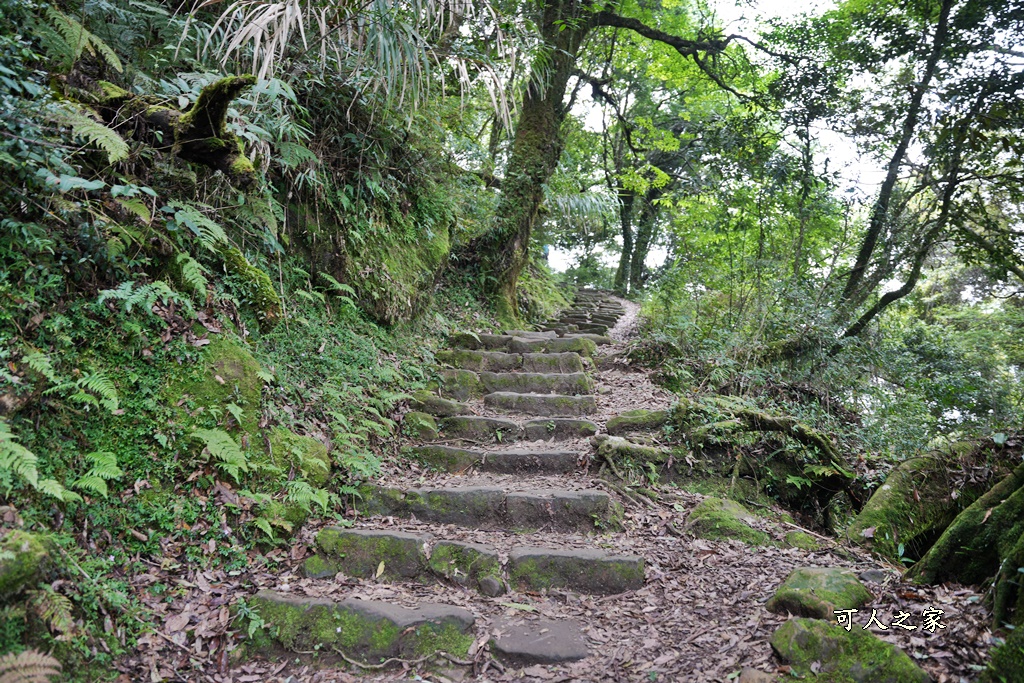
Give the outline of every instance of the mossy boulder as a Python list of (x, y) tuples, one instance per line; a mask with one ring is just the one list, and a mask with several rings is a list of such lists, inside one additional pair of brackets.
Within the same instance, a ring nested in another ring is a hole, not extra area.
[(172, 383), (167, 390), (167, 401), (175, 405), (183, 396), (188, 396), (194, 405), (221, 411), (231, 402), (242, 408), (241, 429), (254, 437), (259, 433), (259, 422), (263, 381), (259, 376), (260, 366), (252, 355), (241, 343), (221, 336), (205, 348), (199, 362), (188, 377)]
[(326, 484), (330, 475), (331, 463), (325, 444), (311, 437), (299, 435), (284, 427), (276, 427), (269, 433), (270, 457), (271, 463), (285, 472), (294, 471), (300, 474), (302, 478), (313, 486), (322, 487)]
[(645, 463), (662, 463), (669, 459), (669, 452), (665, 450), (631, 442), (624, 438), (605, 434), (601, 434), (591, 438), (591, 442), (596, 448), (599, 456), (613, 460), (631, 460), (642, 466)]
[(791, 573), (765, 605), (767, 610), (779, 614), (789, 614), (826, 620), (833, 618), (835, 610), (857, 609), (870, 602), (873, 596), (860, 582), (853, 572), (839, 568), (798, 568)]
[(848, 631), (843, 627), (821, 620), (795, 617), (782, 625), (770, 638), (770, 643), (777, 656), (792, 667), (793, 674), (806, 680), (828, 683), (930, 683), (930, 677), (921, 669), (899, 648), (878, 638), (869, 631), (855, 625)]
[(755, 518), (745, 507), (735, 501), (709, 496), (690, 512), (686, 526), (687, 530), (697, 536), (713, 540), (736, 539), (752, 545), (766, 545), (772, 542), (768, 534), (754, 528), (750, 524)]
[(50, 562), (49, 544), (41, 537), (35, 534), (16, 529), (8, 532), (0, 541), (0, 604), (20, 593), (23, 589), (35, 586), (41, 579)]
[(979, 678), (979, 683), (1017, 683), (1024, 680), (1024, 628), (1018, 628), (1010, 632), (1003, 644), (994, 649), (991, 654), (991, 659), (986, 670)]
[(976, 449), (977, 443), (965, 442), (923, 455), (905, 460), (889, 473), (884, 484), (877, 489), (844, 533), (850, 541), (898, 562), (902, 559), (898, 546), (903, 545), (904, 555), (913, 558), (921, 557), (931, 544), (964, 508), (968, 506), (984, 492), (985, 486), (974, 485), (958, 486), (952, 483), (950, 466)]
[(641, 409), (624, 412), (608, 420), (606, 427), (607, 434), (618, 435), (631, 431), (635, 431), (659, 429), (667, 423), (669, 418), (668, 411), (660, 410), (656, 411)]
[(433, 440), (438, 438), (438, 427), (436, 422), (432, 416), (422, 412), (414, 411), (405, 414), (402, 421), (402, 429), (404, 434), (424, 440)]

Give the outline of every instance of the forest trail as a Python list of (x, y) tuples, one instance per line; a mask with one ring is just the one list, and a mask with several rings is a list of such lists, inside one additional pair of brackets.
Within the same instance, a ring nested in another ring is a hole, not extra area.
[[(814, 550), (789, 546), (798, 527), (777, 511), (759, 509), (743, 520), (763, 542), (703, 538), (687, 525), (689, 515), (706, 497), (666, 484), (650, 497), (605, 478), (594, 449), (614, 417), (632, 409), (668, 409), (673, 397), (623, 361), (628, 339), (636, 324), (637, 305), (602, 293), (585, 291), (571, 310), (543, 332), (517, 331), (504, 335), (464, 334), (453, 337), (454, 348), (438, 354), (444, 382), (432, 396), (416, 395), (418, 411), (405, 416), (418, 435), (410, 440), (410, 457), (367, 489), (351, 527), (306, 528), (300, 538), (318, 551), (287, 572), (257, 578), (259, 593), (250, 602), (281, 623), (293, 618), (342, 624), (354, 614), (371, 621), (380, 636), (336, 642), (331, 629), (295, 622), (281, 638), (292, 651), (320, 652), (321, 664), (247, 665), (246, 671), (296, 681), (410, 680), (561, 681), (728, 681), (747, 668), (740, 681), (771, 681), (780, 668), (768, 640), (788, 616), (769, 612), (764, 605), (793, 569), (816, 567), (846, 568), (859, 576), (873, 596), (860, 614), (876, 609), (884, 624), (899, 610), (918, 616), (927, 605), (943, 610), (944, 630), (877, 633), (909, 654), (937, 681), (964, 681), (985, 658), (988, 616), (974, 592), (956, 587), (918, 587), (901, 582), (899, 572), (860, 552), (819, 536)], [(468, 660), (441, 654), (447, 643), (472, 641)], [(333, 670), (322, 665), (342, 659), (367, 665)], [(391, 657), (388, 669), (371, 665)]]

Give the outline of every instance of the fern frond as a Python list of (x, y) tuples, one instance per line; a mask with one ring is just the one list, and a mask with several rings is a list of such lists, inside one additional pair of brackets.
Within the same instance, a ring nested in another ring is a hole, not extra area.
[(172, 301), (181, 306), (190, 314), (194, 311), (190, 300), (172, 289), (166, 282), (159, 280), (136, 288), (136, 283), (132, 281), (124, 282), (115, 289), (101, 290), (97, 302), (102, 304), (109, 300), (122, 301), (126, 312), (130, 314), (136, 306), (150, 313), (158, 300), (166, 304)]
[(312, 502), (319, 504), (323, 511), (326, 512), (329, 500), (329, 493), (324, 489), (311, 487), (311, 485), (304, 481), (296, 479), (286, 483), (288, 492), (286, 497), (288, 501), (299, 505), (309, 513)]
[(35, 650), (27, 650), (17, 654), (10, 654), (0, 657), (0, 683), (48, 683), (61, 674), (61, 664), (53, 657)]
[(133, 214), (139, 218), (145, 223), (150, 223), (152, 216), (149, 208), (142, 199), (135, 197), (120, 197), (115, 199), (118, 204), (127, 211)]
[(17, 438), (13, 433), (8, 422), (4, 418), (0, 418), (0, 472), (11, 472), (31, 484), (34, 488), (38, 488), (38, 457), (29, 450), (17, 442)]
[(73, 488), (94, 493), (104, 498), (108, 497), (108, 490), (107, 481), (120, 478), (123, 474), (123, 470), (118, 466), (116, 455), (105, 451), (88, 453), (85, 457), (93, 463), (92, 467), (80, 478), (72, 484)]
[(186, 226), (197, 236), (204, 247), (216, 253), (218, 247), (228, 243), (228, 237), (222, 226), (209, 218), (193, 205), (185, 202), (171, 201), (167, 205), (175, 211), (174, 217), (175, 221)]
[(245, 454), (229, 433), (219, 429), (198, 429), (192, 432), (194, 437), (202, 441), (206, 449), (217, 462), (215, 464), (238, 482), (240, 473), (249, 471), (249, 465)]
[(114, 163), (126, 159), (129, 153), (129, 146), (118, 133), (91, 116), (69, 105), (53, 109), (50, 118), (57, 123), (69, 126), (75, 135), (86, 139), (91, 143), (105, 152), (110, 163)]
[(92, 372), (79, 379), (76, 384), (83, 390), (95, 395), (99, 397), (100, 403), (111, 412), (117, 410), (119, 403), (119, 399), (116, 387), (111, 379), (99, 372)]
[(194, 293), (201, 301), (205, 301), (207, 297), (208, 281), (205, 276), (203, 269), (200, 263), (186, 253), (182, 253), (177, 256), (176, 261), (181, 279), (181, 283)]
[(57, 592), (49, 585), (43, 584), (34, 592), (31, 599), (32, 607), (50, 630), (63, 635), (72, 634), (75, 630), (75, 622), (73, 614), (73, 606), (69, 598)]
[(44, 494), (52, 497), (66, 503), (71, 502), (82, 502), (82, 497), (66, 488), (55, 480), (51, 479), (45, 479), (38, 482), (37, 490)]
[(56, 383), (58, 382), (51, 360), (47, 355), (41, 352), (34, 352), (23, 356), (22, 361), (28, 365), (30, 369), (42, 375), (51, 382)]
[(103, 41), (90, 32), (76, 20), (53, 7), (48, 7), (46, 15), (49, 24), (66, 44), (65, 56), (69, 56), (72, 64), (79, 59), (85, 51), (102, 56), (105, 61), (119, 73), (123, 73), (123, 65), (114, 51)]

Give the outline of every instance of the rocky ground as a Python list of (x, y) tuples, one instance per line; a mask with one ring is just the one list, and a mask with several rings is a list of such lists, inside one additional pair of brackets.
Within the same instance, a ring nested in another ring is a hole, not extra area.
[[(188, 567), (159, 567), (132, 580), (144, 596), (147, 583), (175, 583), (185, 590), (172, 602), (152, 596), (151, 606), (165, 615), (164, 629), (143, 640), (137, 656), (123, 663), (123, 680), (288, 681), (422, 680), (427, 681), (732, 681), (745, 669), (742, 680), (774, 680), (792, 668), (773, 653), (769, 640), (790, 615), (768, 611), (769, 601), (786, 578), (798, 568), (848, 569), (869, 591), (853, 616), (853, 630), (862, 630), (872, 613), (890, 630), (871, 629), (876, 637), (898, 646), (936, 682), (971, 681), (984, 664), (992, 642), (988, 614), (978, 593), (962, 586), (919, 587), (902, 582), (898, 568), (883, 565), (856, 549), (797, 526), (779, 511), (755, 509), (756, 515), (744, 513), (741, 521), (767, 542), (755, 546), (733, 538), (706, 538), (688, 517), (706, 497), (686, 490), (684, 482), (659, 488), (660, 496), (620, 495), (622, 487), (598, 477), (589, 440), (583, 437), (550, 444), (473, 442), (442, 436), (435, 441), (486, 452), (544, 447), (577, 454), (575, 467), (555, 474), (483, 472), (477, 467), (441, 473), (408, 461), (393, 463), (377, 485), (401, 489), (482, 486), (511, 491), (561, 490), (605, 492), (623, 507), (620, 530), (598, 532), (542, 526), (524, 533), (484, 524), (482, 529), (400, 515), (353, 516), (352, 529), (413, 533), (426, 539), (422, 552), (430, 552), (439, 541), (487, 544), (505, 564), (516, 547), (602, 551), (611, 555), (644, 558), (644, 581), (622, 593), (593, 594), (560, 588), (532, 589), (509, 585), (506, 593), (491, 597), (474, 587), (445, 582), (395, 579), (380, 569), (358, 578), (343, 573), (312, 579), (302, 565), (315, 553), (317, 534), (330, 523), (307, 524), (288, 551), (279, 550), (254, 560), (249, 571), (230, 576), (220, 572), (191, 572)], [(322, 661), (314, 667), (309, 651), (280, 658), (261, 658), (270, 651), (248, 651), (244, 660), (226, 651), (246, 634), (230, 632), (228, 605), (241, 595), (249, 597), (262, 589), (293, 598), (362, 599), (415, 608), (426, 603), (462, 608), (475, 616), (468, 654), (397, 657), (385, 666), (341, 652), (316, 654)], [(587, 416), (602, 431), (609, 418), (628, 410), (667, 408), (673, 399), (641, 371), (607, 360), (591, 370), (596, 383), (596, 412)], [(555, 635), (567, 651), (582, 648), (583, 659), (556, 663), (516, 662), (498, 656), (491, 639), (507, 638), (520, 626), (535, 637)], [(599, 358), (621, 353), (636, 325), (636, 305), (619, 300), (624, 312), (609, 333), (613, 343), (599, 347)], [(528, 416), (491, 409), (478, 397), (464, 401), (474, 415), (520, 420)], [(901, 611), (914, 631), (891, 625)], [(941, 627), (924, 619), (941, 609)]]

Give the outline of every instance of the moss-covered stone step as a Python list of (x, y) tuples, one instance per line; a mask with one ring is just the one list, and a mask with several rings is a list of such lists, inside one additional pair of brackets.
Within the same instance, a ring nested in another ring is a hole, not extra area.
[(474, 441), (502, 443), (521, 440), (524, 434), (524, 430), (518, 423), (505, 419), (475, 416), (455, 416), (441, 420), (440, 434), (446, 438), (460, 438)]
[(582, 372), (572, 373), (506, 373), (482, 372), (478, 376), (480, 381), (487, 393), (500, 392), (576, 395), (589, 393), (593, 391), (593, 385), (588, 375)]
[(810, 618), (794, 618), (782, 625), (770, 638), (772, 648), (782, 661), (791, 665), (793, 675), (808, 681), (827, 683), (927, 683), (932, 679), (898, 648), (857, 625), (849, 631), (834, 623)]
[(428, 564), (432, 572), (445, 579), (464, 586), (475, 588), (485, 595), (495, 597), (505, 593), (505, 583), (498, 554), (493, 548), (480, 544), (451, 541), (442, 541), (432, 547)]
[(667, 423), (669, 418), (668, 411), (662, 410), (657, 411), (640, 409), (623, 412), (608, 420), (606, 424), (606, 432), (611, 435), (619, 435), (634, 431), (659, 429)]
[(539, 339), (511, 338), (507, 346), (507, 350), (513, 353), (562, 353), (571, 352), (588, 357), (593, 356), (597, 348), (593, 341), (583, 338), (569, 338), (567, 334), (565, 337), (554, 339)]
[(566, 373), (583, 372), (584, 368), (580, 355), (576, 353), (537, 353), (515, 354), (496, 351), (486, 351), (459, 349), (439, 352), (434, 357), (439, 361), (459, 369), (474, 371), (509, 372), (515, 371), (557, 373)]
[(578, 323), (577, 327), (580, 333), (592, 334), (600, 336), (602, 335), (606, 335), (610, 326), (608, 325), (593, 323)]
[(549, 451), (533, 449), (487, 452), (437, 445), (427, 445), (411, 448), (410, 452), (429, 464), (444, 471), (459, 472), (475, 467), (481, 471), (504, 473), (558, 474), (571, 472), (577, 469), (579, 458), (579, 453), (567, 451)]
[(615, 342), (609, 336), (589, 333), (573, 333), (568, 333), (563, 336), (563, 339), (576, 340), (582, 340), (591, 342), (596, 346), (609, 345)]
[(552, 417), (550, 418), (527, 421), (523, 426), (524, 439), (530, 441), (557, 441), (591, 437), (597, 434), (598, 428), (596, 424), (590, 421), (581, 419)]
[(253, 652), (265, 651), (275, 645), (296, 653), (319, 652), (326, 661), (339, 652), (352, 659), (372, 664), (391, 658), (412, 658), (438, 652), (445, 652), (457, 658), (465, 658), (474, 639), (475, 616), (465, 609), (441, 604), (426, 603), (413, 610), (383, 602), (354, 599), (335, 601), (323, 598), (310, 598), (268, 590), (262, 590), (247, 601), (249, 606), (265, 623), (265, 627), (256, 631), (251, 638), (250, 647)]
[(498, 410), (523, 413), (538, 416), (580, 416), (592, 414), (598, 410), (595, 397), (590, 395), (584, 396), (567, 396), (555, 394), (537, 394), (508, 392), (502, 391), (485, 395), (484, 400), (485, 405)]
[(316, 537), (317, 555), (307, 559), (304, 565), (305, 575), (314, 578), (332, 576), (340, 572), (355, 578), (398, 578), (415, 579), (427, 571), (424, 548), (431, 536), (394, 531), (359, 530), (330, 527), (319, 532)]
[(455, 348), (475, 350), (484, 349), (498, 349), (507, 347), (512, 337), (505, 335), (498, 335), (482, 333), (467, 332), (463, 332), (452, 336), (448, 342)]
[(465, 404), (440, 397), (426, 390), (421, 390), (413, 393), (410, 405), (416, 410), (437, 417), (446, 417), (473, 414), (471, 408)]
[(416, 488), (404, 489), (365, 486), (360, 489), (363, 513), (369, 515), (389, 515), (405, 518), (413, 516), (422, 521), (457, 525), (469, 528), (533, 530), (542, 528), (560, 531), (591, 531), (597, 528), (618, 527), (622, 508), (603, 491), (542, 490), (523, 492), (509, 492), (497, 487)]
[(511, 584), (521, 589), (534, 590), (561, 588), (583, 593), (598, 594), (614, 594), (642, 588), (644, 580), (644, 559), (638, 556), (618, 555), (595, 549), (577, 549), (559, 550), (543, 548), (517, 548), (510, 553), (508, 567)]
[(528, 338), (556, 338), (557, 334), (551, 331), (541, 330), (522, 330), (511, 329), (503, 331), (504, 335), (515, 337)]
[(829, 620), (833, 618), (835, 610), (858, 609), (871, 601), (873, 596), (852, 571), (841, 568), (798, 568), (791, 573), (765, 605), (767, 610), (779, 614), (790, 614), (798, 616)]

